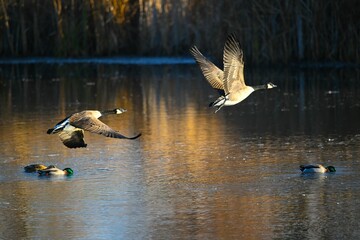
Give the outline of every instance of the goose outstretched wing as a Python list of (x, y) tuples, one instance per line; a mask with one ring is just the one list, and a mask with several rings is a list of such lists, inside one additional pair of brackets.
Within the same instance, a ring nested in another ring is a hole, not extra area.
[(221, 70), (215, 65), (205, 57), (201, 53), (196, 46), (193, 46), (190, 50), (190, 52), (193, 56), (200, 67), (204, 76), (211, 86), (215, 89), (220, 90), (224, 90), (223, 79), (223, 71)]
[(225, 94), (231, 93), (235, 93), (246, 87), (244, 79), (244, 67), (243, 52), (241, 48), (238, 40), (235, 34), (230, 34), (227, 39), (225, 44), (223, 60), (224, 64), (224, 86)]
[(99, 119), (91, 117), (84, 117), (82, 118), (81, 118), (76, 121), (72, 121), (71, 123), (74, 127), (83, 129), (93, 133), (96, 133), (107, 137), (123, 139), (135, 139), (141, 136), (141, 134), (135, 135), (137, 136), (129, 137), (125, 136), (114, 130), (107, 125), (100, 121)]

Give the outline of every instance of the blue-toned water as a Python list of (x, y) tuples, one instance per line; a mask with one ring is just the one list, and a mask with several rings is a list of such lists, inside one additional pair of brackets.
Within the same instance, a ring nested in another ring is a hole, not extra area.
[[(297, 70), (293, 69), (245, 69), (248, 84), (255, 85), (271, 81), (279, 86), (275, 89), (253, 93), (247, 100), (233, 107), (225, 107), (216, 114), (206, 106), (216, 98), (216, 92), (209, 87), (195, 64), (165, 65), (135, 65), (87, 63), (77, 64), (38, 64), (0, 65), (0, 239), (354, 239), (359, 238), (360, 196), (360, 130), (360, 72), (356, 69)], [(84, 149), (67, 149), (55, 135), (47, 135), (46, 130), (71, 113), (85, 109), (111, 109), (116, 107), (127, 108), (127, 112), (117, 116), (107, 116), (102, 119), (106, 124), (128, 136), (141, 132), (143, 136), (133, 141), (106, 138), (85, 132), (88, 147)], [(53, 164), (61, 168), (70, 167), (76, 172), (73, 176), (62, 178), (41, 178), (34, 174), (24, 172), (23, 167), (32, 163)], [(317, 163), (336, 166), (337, 172), (333, 174), (313, 175), (300, 175), (299, 164)]]

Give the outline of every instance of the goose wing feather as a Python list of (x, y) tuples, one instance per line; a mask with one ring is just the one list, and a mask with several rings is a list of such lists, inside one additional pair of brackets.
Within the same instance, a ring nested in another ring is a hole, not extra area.
[(224, 64), (224, 79), (223, 77), (225, 94), (231, 93), (235, 94), (246, 87), (244, 79), (244, 67), (243, 52), (235, 34), (230, 34), (227, 39), (225, 44), (223, 60)]
[(93, 117), (86, 116), (78, 119), (71, 119), (71, 123), (74, 127), (83, 129), (93, 133), (96, 133), (107, 137), (123, 139), (134, 139), (138, 138), (141, 134), (139, 134), (133, 137), (127, 137), (114, 130), (107, 125), (102, 122), (98, 119)]
[(209, 83), (214, 89), (223, 90), (224, 88), (223, 81), (224, 72), (221, 70), (215, 65), (205, 57), (203, 55), (198, 49), (195, 45), (190, 50), (190, 52), (193, 56), (200, 67), (204, 76)]
[(65, 127), (62, 131), (58, 133), (59, 137), (63, 143), (63, 144), (69, 148), (73, 148), (86, 147), (87, 145), (84, 140), (84, 132), (82, 129), (76, 128), (69, 126), (70, 127)]

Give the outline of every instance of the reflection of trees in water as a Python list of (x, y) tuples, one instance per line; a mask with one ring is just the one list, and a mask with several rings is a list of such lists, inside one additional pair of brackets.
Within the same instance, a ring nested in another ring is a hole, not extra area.
[(324, 133), (334, 133), (344, 131), (350, 132), (356, 129), (356, 120), (360, 119), (356, 112), (360, 106), (359, 101), (359, 72), (347, 69), (329, 71), (328, 69), (321, 70), (318, 69), (301, 71), (289, 69), (274, 69), (270, 71), (265, 69), (248, 69), (246, 74), (247, 83), (250, 85), (271, 81), (277, 84), (278, 88), (269, 91), (254, 93), (245, 101), (232, 108), (227, 108), (226, 112), (231, 112), (232, 116), (226, 118), (226, 122), (233, 122), (234, 125), (243, 126), (242, 131), (250, 134), (257, 133), (261, 136), (264, 132), (275, 133), (283, 135), (309, 133), (307, 134)]
[[(199, 85), (199, 81), (192, 81), (191, 78), (194, 78), (185, 66), (154, 67), (150, 66), (141, 67), (137, 66), (130, 67), (113, 65), (90, 65), (15, 65), (4, 67), (0, 77), (2, 96), (5, 109), (8, 108), (18, 107), (22, 110), (30, 109), (35, 106), (48, 108), (51, 107), (64, 106), (70, 108), (79, 105), (83, 107), (94, 107), (101, 108), (111, 106), (116, 102), (129, 102), (136, 101), (142, 104), (142, 95), (146, 94), (149, 99), (145, 99), (144, 105), (148, 105), (159, 104), (159, 100), (163, 99), (169, 108), (174, 108), (173, 105), (180, 106), (185, 106), (193, 103), (186, 98), (193, 96), (202, 96), (203, 92)], [(154, 100), (152, 95), (156, 95)]]
[[(325, 69), (309, 69), (302, 71), (290, 69), (272, 69), (248, 68), (245, 72), (247, 82), (250, 86), (270, 81), (274, 82), (279, 87), (270, 91), (256, 92), (245, 101), (233, 107), (226, 108), (224, 112), (212, 117), (212, 110), (207, 108), (208, 103), (216, 97), (216, 92), (210, 89), (196, 65), (140, 66), (108, 65), (82, 64), (74, 65), (54, 65), (41, 64), (37, 65), (14, 65), (4, 66), (0, 74), (0, 111), (4, 118), (24, 117), (27, 113), (38, 115), (50, 114), (63, 117), (72, 112), (84, 109), (104, 109), (118, 107), (123, 107), (127, 109), (134, 115), (133, 120), (137, 125), (147, 129), (156, 129), (161, 132), (170, 121), (180, 121), (176, 127), (172, 125), (166, 131), (177, 134), (177, 127), (184, 123), (179, 120), (186, 116), (187, 131), (192, 128), (195, 132), (198, 124), (221, 126), (217, 122), (220, 116), (226, 116), (222, 121), (235, 127), (239, 134), (268, 132), (281, 134), (334, 132), (339, 131), (353, 131), (359, 118), (355, 110), (359, 108), (359, 71), (352, 69), (337, 69), (333, 70)], [(164, 120), (163, 115), (172, 117)], [(199, 123), (200, 119), (205, 122)]]

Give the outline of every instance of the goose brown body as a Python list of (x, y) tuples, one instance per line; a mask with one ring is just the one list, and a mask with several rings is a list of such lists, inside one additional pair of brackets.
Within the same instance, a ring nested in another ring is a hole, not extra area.
[(257, 90), (274, 88), (276, 85), (269, 83), (263, 85), (253, 86), (246, 86), (244, 78), (244, 67), (243, 52), (235, 34), (230, 34), (227, 39), (225, 44), (223, 56), (224, 72), (203, 56), (196, 46), (192, 47), (190, 51), (193, 56), (200, 67), (204, 76), (210, 85), (219, 92), (220, 96), (216, 101), (210, 103), (209, 107), (217, 107), (216, 113), (224, 106), (232, 106), (244, 100), (253, 92)]
[(84, 130), (102, 135), (106, 137), (116, 138), (121, 139), (135, 139), (141, 136), (141, 134), (137, 134), (136, 136), (130, 137), (125, 136), (114, 130), (104, 123), (98, 119), (99, 117), (110, 114), (120, 114), (127, 111), (124, 109), (118, 108), (118, 109), (103, 111), (102, 112), (95, 110), (87, 110), (76, 113), (73, 114), (61, 121), (53, 128), (47, 131), (48, 134), (53, 134), (58, 133), (59, 136), (64, 145), (70, 148), (86, 147), (87, 145), (84, 139)]

